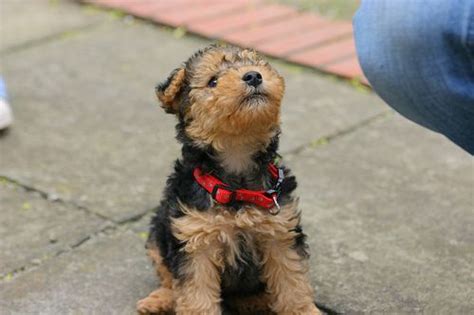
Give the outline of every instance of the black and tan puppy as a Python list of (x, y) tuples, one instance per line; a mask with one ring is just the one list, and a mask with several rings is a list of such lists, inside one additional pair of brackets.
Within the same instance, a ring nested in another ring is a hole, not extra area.
[(297, 183), (288, 169), (276, 164), (280, 119), (280, 106), (284, 91), (284, 79), (265, 61), (252, 51), (229, 47), (210, 46), (196, 53), (179, 68), (173, 71), (168, 79), (157, 87), (157, 94), (163, 108), (178, 117), (177, 138), (182, 144), (182, 157), (176, 161), (174, 171), (168, 179), (163, 199), (152, 221), (147, 248), (161, 280), (161, 287), (137, 303), (138, 312), (143, 314), (154, 313), (201, 314), (206, 315), (221, 314), (223, 304), (237, 314), (320, 314), (313, 301), (313, 290), (308, 280), (308, 255), (296, 200), (292, 195)]

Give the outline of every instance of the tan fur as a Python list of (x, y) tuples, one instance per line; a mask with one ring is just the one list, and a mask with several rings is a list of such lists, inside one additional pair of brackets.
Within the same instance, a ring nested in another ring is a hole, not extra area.
[[(190, 137), (204, 145), (210, 145), (219, 153), (224, 168), (230, 172), (239, 173), (250, 168), (250, 157), (267, 146), (269, 141), (278, 129), (280, 121), (280, 106), (284, 90), (284, 80), (263, 60), (258, 59), (255, 52), (245, 50), (240, 53), (243, 60), (235, 63), (236, 56), (222, 51), (216, 51), (205, 55), (195, 71), (196, 75), (192, 79), (191, 86), (195, 88), (189, 94), (192, 105), (186, 114), (186, 119), (190, 121), (186, 131)], [(263, 87), (266, 92), (266, 97), (246, 100), (250, 89), (242, 80), (242, 76), (249, 71), (259, 71), (263, 77)], [(223, 71), (215, 88), (205, 88), (209, 79), (215, 75), (219, 70)], [(232, 62), (234, 67), (226, 68), (227, 62)]]
[(151, 258), (161, 282), (161, 288), (158, 289), (149, 294), (149, 296), (137, 302), (137, 312), (140, 314), (167, 314), (173, 311), (174, 307), (174, 300), (172, 288), (172, 284), (173, 278), (171, 273), (163, 263), (159, 250), (153, 244), (147, 243), (147, 255)]
[[(276, 314), (320, 314), (313, 303), (313, 291), (307, 279), (307, 263), (292, 249), (296, 232), (292, 231), (300, 222), (300, 213), (297, 209), (297, 201), (282, 208), (278, 216), (272, 216), (262, 210), (252, 207), (236, 212), (231, 212), (218, 205), (204, 213), (181, 204), (181, 208), (185, 215), (173, 221), (173, 233), (177, 239), (186, 243), (184, 249), (189, 257), (188, 264), (185, 268), (187, 280), (183, 283), (173, 279), (173, 294), (177, 314), (220, 314), (220, 274), (224, 269), (225, 264), (235, 266), (240, 256), (238, 241), (243, 238), (253, 248), (257, 247), (263, 255), (260, 262), (263, 266), (263, 279), (267, 284), (268, 291), (264, 298), (248, 298), (247, 302), (234, 300), (241, 309), (273, 310)], [(156, 249), (150, 249), (149, 254), (155, 262), (163, 287), (167, 288), (171, 275), (161, 261), (161, 257)], [(157, 309), (162, 301), (159, 295), (164, 293), (158, 290), (153, 292), (149, 297), (139, 302), (141, 308)]]
[(167, 288), (171, 289), (172, 287), (172, 283), (173, 277), (171, 273), (168, 269), (164, 264), (161, 256), (158, 249), (155, 245), (148, 243), (147, 246), (147, 255), (151, 258), (154, 265), (156, 269), (157, 274), (161, 281), (161, 286)]
[[(297, 235), (292, 231), (298, 224), (300, 220), (300, 214), (297, 210), (297, 201), (282, 208), (279, 216), (272, 216), (261, 210), (252, 207), (248, 207), (236, 213), (228, 211), (223, 207), (219, 205), (205, 212), (200, 212), (180, 205), (186, 216), (173, 220), (173, 233), (177, 239), (186, 243), (184, 249), (194, 262), (189, 273), (200, 272), (199, 279), (204, 286), (200, 285), (198, 291), (193, 283), (193, 287), (186, 292), (192, 295), (195, 303), (202, 300), (203, 290), (209, 287), (209, 296), (213, 298), (219, 294), (218, 280), (216, 273), (224, 268), (224, 263), (234, 266), (240, 256), (238, 241), (241, 235), (248, 242), (256, 242), (259, 252), (263, 253), (261, 264), (263, 265), (263, 280), (267, 283), (270, 305), (271, 309), (279, 314), (318, 314), (313, 302), (313, 291), (307, 278), (307, 262), (303, 260), (293, 248), (294, 240)], [(190, 288), (188, 282), (185, 287)]]
[(217, 315), (221, 314), (220, 304), (221, 300), (220, 295), (220, 276), (222, 257), (222, 249), (216, 244), (210, 244), (206, 248), (189, 255), (189, 259), (188, 263), (185, 267), (186, 281), (181, 283), (177, 280), (174, 281), (173, 288), (175, 295), (176, 306), (175, 310), (178, 315), (198, 315), (202, 314)]
[(142, 315), (157, 314), (169, 314), (173, 312), (174, 303), (173, 290), (162, 287), (149, 294), (149, 296), (143, 299), (138, 301), (136, 308), (138, 313)]
[[(211, 314), (220, 314), (220, 273), (224, 270), (223, 248), (220, 244), (218, 237), (209, 237), (204, 235), (194, 234), (195, 231), (187, 230), (186, 225), (190, 224), (192, 226), (193, 222), (188, 222), (188, 217), (186, 216), (174, 221), (175, 234), (179, 240), (188, 242), (184, 248), (188, 255), (187, 264), (184, 269), (186, 281), (183, 284), (176, 280), (173, 284), (176, 298), (176, 310), (177, 314)], [(209, 232), (215, 235), (215, 231)], [(208, 227), (212, 230), (212, 225)]]
[(293, 247), (293, 239), (285, 234), (281, 234), (275, 237), (262, 236), (259, 241), (263, 254), (263, 279), (267, 285), (267, 291), (271, 298), (271, 309), (278, 314), (292, 315), (307, 314), (320, 314), (315, 306), (313, 300), (313, 289), (310, 284), (307, 275), (308, 270), (307, 261), (302, 261), (301, 257)]
[(226, 263), (234, 267), (240, 256), (238, 241), (242, 239), (247, 242), (250, 248), (253, 248), (255, 238), (262, 238), (264, 234), (270, 237), (275, 237), (282, 234), (288, 234), (288, 237), (295, 237), (297, 233), (289, 231), (298, 225), (300, 215), (296, 210), (296, 202), (282, 208), (280, 214), (277, 216), (270, 215), (266, 212), (251, 206), (246, 207), (238, 212), (229, 211), (224, 207), (219, 204), (205, 212), (201, 212), (181, 204), (181, 209), (185, 215), (173, 221), (173, 233), (178, 240), (186, 243), (184, 250), (188, 253), (192, 253), (206, 248), (211, 244), (218, 244), (225, 250), (226, 256)]
[(158, 92), (157, 95), (158, 99), (162, 102), (162, 107), (167, 111), (172, 113), (177, 112), (178, 108), (178, 104), (176, 101), (176, 96), (180, 89), (182, 85), (185, 78), (185, 69), (181, 68), (174, 75), (171, 79), (169, 86), (162, 92)]

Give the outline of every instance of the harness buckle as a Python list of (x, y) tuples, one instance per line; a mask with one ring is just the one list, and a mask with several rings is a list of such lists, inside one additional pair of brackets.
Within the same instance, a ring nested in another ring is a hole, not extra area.
[(276, 215), (280, 212), (281, 208), (277, 200), (277, 194), (273, 194), (272, 197), (273, 201), (275, 205), (276, 206), (269, 209), (270, 214), (275, 215)]
[(285, 177), (284, 172), (282, 168), (277, 168), (278, 172), (278, 176), (276, 179), (276, 184), (270, 189), (266, 191), (267, 194), (271, 196), (272, 199), (275, 206), (275, 207), (270, 208), (269, 212), (273, 215), (277, 215), (280, 212), (281, 208), (279, 204), (277, 199), (281, 192), (281, 185)]

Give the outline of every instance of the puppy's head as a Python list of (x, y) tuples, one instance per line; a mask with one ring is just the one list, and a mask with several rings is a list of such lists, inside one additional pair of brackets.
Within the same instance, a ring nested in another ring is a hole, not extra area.
[(183, 66), (173, 71), (165, 82), (157, 86), (156, 91), (162, 106), (168, 113), (176, 114), (183, 124), (186, 135), (198, 146), (211, 146), (218, 151), (222, 150), (226, 143), (237, 143), (243, 140), (253, 145), (265, 145), (279, 128), (280, 106), (284, 91), (284, 80), (267, 62), (262, 59), (253, 51), (230, 47), (210, 46), (198, 52), (185, 62)]

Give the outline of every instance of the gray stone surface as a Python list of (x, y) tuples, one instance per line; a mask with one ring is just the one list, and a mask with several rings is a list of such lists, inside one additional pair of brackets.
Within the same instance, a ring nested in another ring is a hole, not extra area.
[(5, 181), (0, 181), (0, 251), (1, 255), (0, 262), (0, 275), (5, 277), (9, 273), (18, 269), (41, 263), (41, 261), (52, 257), (59, 252), (67, 249), (81, 242), (91, 234), (105, 227), (107, 222), (93, 215), (69, 205), (65, 205), (59, 202), (51, 202), (32, 192), (27, 192), (16, 186)]
[(474, 164), (471, 157), (439, 135), (430, 132), (396, 115), (354, 132), (315, 149), (307, 149), (289, 162), (298, 177), (305, 228), (309, 236), (312, 254), (312, 278), (317, 289), (317, 301), (339, 312), (346, 313), (396, 314), (472, 314), (474, 310), (474, 275), (472, 271), (474, 260)]
[(146, 255), (142, 240), (130, 232), (118, 233), (99, 236), (89, 241), (73, 252), (66, 253), (30, 272), (21, 275), (13, 281), (0, 284), (0, 309), (2, 314), (121, 314), (135, 314), (135, 304), (137, 300), (145, 296), (158, 285), (154, 270)]
[(45, 39), (55, 35), (64, 34), (69, 31), (89, 26), (98, 19), (91, 14), (77, 14), (78, 7), (68, 0), (2, 0), (0, 3), (0, 52), (13, 49), (25, 45), (31, 44), (36, 41)]
[(298, 67), (278, 62), (274, 64), (286, 80), (286, 90), (282, 110), (282, 133), (280, 149), (282, 154), (296, 151), (309, 144), (353, 128), (384, 113), (388, 112), (388, 108), (372, 93), (357, 91), (352, 87), (328, 76), (315, 75), (313, 71), (302, 70)]

